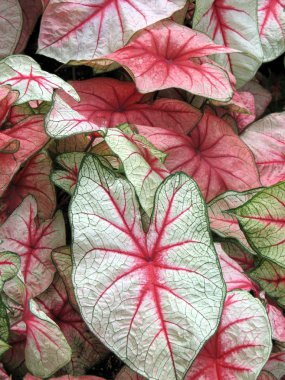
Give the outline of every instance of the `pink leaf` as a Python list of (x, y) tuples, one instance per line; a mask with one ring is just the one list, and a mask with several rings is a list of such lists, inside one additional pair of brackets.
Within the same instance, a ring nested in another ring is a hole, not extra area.
[(172, 173), (178, 170), (184, 171), (196, 180), (206, 200), (209, 201), (219, 194), (229, 189), (239, 191), (243, 191), (260, 186), (258, 175), (252, 154), (245, 144), (232, 130), (228, 124), (216, 116), (206, 113), (201, 120), (197, 127), (193, 129), (190, 136), (182, 136), (173, 131), (169, 131), (159, 128), (137, 127), (138, 131), (148, 139), (154, 146), (168, 154), (164, 164)]
[(27, 195), (33, 195), (37, 201), (38, 209), (38, 216), (44, 219), (48, 219), (52, 217), (55, 209), (56, 203), (54, 186), (51, 184), (50, 177), (52, 167), (52, 163), (46, 152), (43, 151), (32, 158), (21, 171), (19, 171), (10, 184), (10, 185), (0, 200), (0, 224), (4, 222), (7, 218), (17, 207)]
[(11, 87), (7, 85), (5, 86), (0, 86), (0, 125), (1, 125), (5, 122), (12, 105), (17, 100), (18, 96), (18, 95), (17, 91), (11, 91)]
[(264, 370), (268, 371), (274, 375), (277, 379), (278, 380), (283, 380), (283, 379), (285, 375), (285, 352), (276, 352), (278, 353), (273, 353), (271, 354), (269, 359), (264, 368)]
[[(20, 145), (19, 149), (15, 153), (7, 154), (0, 152), (0, 196), (3, 194), (15, 174), (19, 168), (25, 161), (42, 148), (42, 147), (48, 140), (48, 136), (45, 134), (43, 120), (43, 115), (35, 115), (27, 117), (15, 125), (6, 129), (2, 132), (9, 138), (19, 141)], [(0, 131), (4, 127), (0, 126)], [(4, 128), (6, 128), (5, 123)]]
[(256, 118), (259, 118), (265, 111), (272, 99), (272, 97), (271, 93), (260, 85), (257, 81), (253, 80), (245, 84), (241, 89), (240, 87), (240, 91), (244, 91), (249, 92), (254, 96), (255, 102), (255, 110)]
[(55, 269), (51, 259), (51, 253), (53, 249), (65, 244), (65, 227), (62, 215), (59, 211), (53, 220), (49, 220), (41, 224), (36, 220), (37, 212), (37, 205), (35, 200), (32, 196), (28, 196), (0, 228), (0, 249), (5, 250), (9, 250), (19, 254), (21, 258), (21, 269), (24, 281), (28, 289), (28, 293), (31, 298), (41, 293), (49, 286), (52, 281)]
[(255, 379), (266, 362), (270, 354), (272, 345), (271, 340), (271, 331), (265, 310), (260, 301), (254, 298), (248, 293), (244, 291), (234, 291), (227, 294), (220, 324), (217, 332), (206, 344), (194, 362), (187, 375), (185, 380), (201, 380), (208, 379), (215, 380)]
[(272, 329), (272, 338), (277, 341), (285, 343), (285, 317), (284, 317), (282, 309), (269, 302), (266, 306), (266, 308), (271, 325)]
[(258, 0), (258, 15), (259, 33), (264, 54), (264, 61), (270, 61), (276, 58), (280, 55), (285, 51), (285, 44), (284, 40), (285, 34), (285, 13), (284, 15), (285, 1), (283, 0)]
[(231, 49), (217, 45), (208, 37), (187, 27), (176, 24), (170, 21), (163, 21), (138, 33), (130, 43), (125, 47), (106, 57), (119, 63), (125, 67), (134, 79), (137, 87), (140, 92), (145, 93), (173, 87), (184, 89), (194, 94), (203, 96), (209, 98), (226, 101), (232, 97), (233, 91), (227, 72), (216, 65), (210, 60), (197, 59), (211, 54), (215, 54), (234, 51)]
[(79, 103), (69, 97), (61, 91), (57, 92), (66, 103), (80, 114), (100, 127), (114, 127), (123, 123), (146, 125), (175, 130), (182, 133), (187, 133), (194, 127), (201, 117), (201, 112), (185, 102), (172, 99), (159, 99), (152, 102), (145, 102), (142, 94), (138, 93), (133, 82), (124, 82), (110, 78), (94, 78), (83, 81), (75, 81), (71, 83), (79, 95), (81, 100)]
[(61, 61), (65, 63), (71, 60), (90, 60), (101, 57), (122, 47), (130, 38), (134, 33), (143, 28), (160, 20), (170, 16), (185, 5), (186, 0), (148, 0), (146, 3), (138, 0), (108, 0), (92, 0), (87, 3), (83, 0), (77, 0), (76, 3), (66, 0), (61, 0), (60, 2), (56, 1), (49, 2), (43, 16), (39, 39), (39, 46), (38, 53), (43, 54)]
[(253, 290), (257, 291), (258, 290), (255, 284), (244, 274), (243, 270), (240, 265), (227, 255), (223, 250), (220, 244), (214, 244), (218, 255), (222, 270), (224, 279), (227, 286), (227, 291), (229, 292), (233, 290), (238, 289), (249, 291)]
[(108, 350), (89, 330), (78, 312), (73, 309), (69, 302), (64, 284), (59, 275), (56, 275), (53, 282), (48, 289), (37, 298), (37, 302), (49, 317), (56, 322), (66, 339), (72, 351), (71, 361), (64, 367), (64, 372), (76, 375), (84, 373), (94, 365), (104, 358), (108, 352)]
[(243, 131), (247, 125), (251, 124), (256, 118), (255, 109), (255, 103), (254, 96), (249, 92), (240, 92), (239, 95), (242, 99), (244, 104), (248, 110), (248, 114), (239, 113), (233, 112), (232, 114), (235, 119), (237, 122), (237, 124), (239, 132)]
[(257, 380), (277, 380), (275, 376), (269, 372), (266, 371), (262, 371), (258, 377)]
[(260, 179), (263, 186), (270, 186), (285, 180), (285, 131), (284, 127), (285, 119), (285, 112), (274, 113), (267, 116), (251, 125), (245, 130), (241, 136), (242, 140), (246, 143), (253, 152), (260, 175)]
[(0, 6), (0, 57), (4, 57), (8, 55), (13, 53), (15, 49), (19, 39), (21, 33), (22, 23), (22, 12), (18, 0), (4, 0), (6, 1), (1, 1)]

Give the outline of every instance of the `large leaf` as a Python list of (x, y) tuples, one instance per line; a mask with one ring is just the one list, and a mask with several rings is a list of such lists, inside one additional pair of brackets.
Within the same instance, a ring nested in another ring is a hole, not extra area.
[(239, 87), (249, 81), (255, 74), (263, 59), (263, 54), (258, 32), (257, 19), (257, 0), (197, 0), (196, 5), (193, 23), (193, 28), (205, 33), (217, 43), (241, 51), (240, 53), (215, 56), (215, 61), (230, 70), (235, 76)]
[(0, 49), (0, 57), (4, 57), (10, 54), (12, 54), (18, 42), (21, 33), (22, 23), (22, 12), (18, 0), (7, 0), (1, 1), (0, 8), (0, 38), (1, 42)]
[(90, 329), (109, 347), (132, 368), (146, 377), (157, 379), (182, 379), (189, 366), (206, 340), (214, 333), (219, 320), (224, 294), (224, 285), (216, 255), (211, 240), (205, 205), (195, 182), (183, 173), (168, 177), (157, 190), (151, 224), (148, 233), (144, 233), (141, 223), (139, 210), (133, 187), (125, 180), (102, 166), (96, 158), (90, 156), (83, 162), (79, 176), (79, 180), (70, 210), (70, 216), (73, 229), (73, 255), (74, 267), (73, 280), (77, 298), (81, 312)]
[(4, 153), (0, 151), (0, 196), (2, 196), (16, 172), (24, 162), (42, 148), (44, 144), (49, 140), (44, 130), (43, 119), (43, 115), (35, 115), (33, 116), (29, 116), (24, 119), (12, 127), (3, 131), (7, 137), (19, 141), (19, 149), (15, 152)]
[(34, 297), (42, 292), (49, 286), (52, 281), (55, 269), (51, 259), (51, 254), (52, 250), (65, 244), (65, 227), (62, 214), (59, 211), (53, 219), (40, 224), (36, 218), (37, 214), (37, 205), (35, 200), (32, 196), (28, 196), (0, 228), (0, 250), (7, 250), (18, 253), (21, 258), (21, 271), (30, 297)]
[(152, 102), (146, 102), (143, 95), (138, 92), (133, 82), (124, 82), (110, 78), (95, 78), (87, 80), (70, 82), (80, 96), (80, 104), (72, 99), (62, 91), (57, 92), (61, 98), (71, 107), (81, 115), (85, 116), (87, 120), (91, 121), (101, 127), (114, 127), (123, 123), (146, 125), (176, 130), (177, 132), (186, 133), (190, 131), (197, 123), (201, 116), (200, 111), (186, 103), (175, 99), (159, 99)]
[(285, 51), (285, 15), (284, 11), (285, 5), (285, 0), (258, 0), (258, 15), (259, 33), (263, 50), (264, 56), (264, 61), (270, 61), (275, 59)]
[(146, 29), (138, 33), (134, 38), (127, 46), (108, 56), (108, 59), (116, 61), (125, 67), (134, 79), (138, 90), (143, 93), (174, 87), (186, 90), (194, 94), (218, 100), (228, 101), (233, 95), (233, 90), (227, 72), (207, 58), (204, 62), (202, 58), (208, 55), (232, 51), (232, 49), (217, 45), (209, 38), (204, 34), (194, 31), (187, 27), (176, 24), (170, 21), (164, 21)]
[(248, 293), (244, 291), (234, 291), (227, 294), (220, 324), (217, 332), (206, 344), (196, 359), (186, 377), (186, 380), (202, 380), (206, 379), (217, 380), (255, 380), (270, 355), (272, 345), (271, 340), (271, 328), (264, 308), (258, 299), (254, 298)]
[(116, 155), (118, 155), (122, 162), (126, 176), (134, 187), (142, 207), (144, 209), (148, 216), (150, 216), (153, 208), (154, 195), (158, 186), (169, 173), (159, 159), (152, 155), (148, 149), (140, 146), (132, 141), (130, 137), (126, 135), (118, 129), (109, 129), (104, 137), (105, 141)]
[(252, 154), (239, 137), (234, 133), (229, 125), (219, 118), (206, 112), (196, 128), (194, 128), (190, 136), (182, 136), (173, 131), (169, 131), (159, 128), (137, 127), (139, 132), (147, 138), (154, 146), (168, 154), (164, 165), (172, 172), (179, 170), (183, 171), (193, 177), (198, 184), (206, 200), (209, 201), (219, 194), (229, 189), (238, 191), (242, 191), (261, 186), (260, 184), (257, 171)]
[(10, 56), (0, 61), (0, 85), (7, 84), (11, 85), (13, 90), (17, 90), (19, 93), (19, 97), (16, 104), (21, 104), (33, 100), (51, 101), (54, 89), (61, 88), (74, 98), (79, 101), (79, 97), (71, 85), (55, 75), (42, 70), (39, 64), (30, 57), (23, 55), (13, 55), (15, 56)]
[(226, 192), (220, 195), (211, 201), (208, 205), (208, 213), (210, 221), (210, 226), (213, 231), (222, 237), (233, 238), (237, 240), (242, 246), (244, 248), (252, 254), (256, 254), (256, 252), (250, 247), (244, 234), (240, 228), (237, 219), (233, 214), (227, 213), (227, 210), (237, 207), (241, 205), (250, 199), (261, 189), (254, 189), (242, 193), (231, 191)]
[(250, 272), (250, 276), (263, 288), (270, 297), (276, 298), (277, 301), (284, 309), (285, 305), (285, 271), (284, 267), (280, 267), (280, 266), (267, 260), (262, 260), (257, 267)]
[(273, 186), (259, 192), (247, 202), (232, 211), (238, 219), (248, 241), (252, 248), (262, 256), (270, 260), (283, 267), (285, 267), (285, 188), (285, 181)]
[(65, 63), (71, 60), (91, 60), (95, 58), (101, 57), (122, 47), (135, 32), (155, 22), (170, 16), (185, 5), (186, 0), (148, 0), (146, 3), (139, 0), (108, 0), (79, 0), (75, 3), (68, 0), (57, 0), (49, 3), (43, 15), (39, 39), (39, 46), (38, 53), (46, 55)]
[(50, 177), (52, 167), (52, 163), (46, 152), (43, 151), (33, 157), (21, 171), (19, 171), (10, 184), (10, 185), (3, 196), (0, 200), (0, 224), (4, 222), (7, 218), (17, 207), (27, 195), (33, 195), (37, 201), (38, 207), (38, 214), (40, 218), (48, 219), (52, 217), (56, 206), (55, 193), (54, 187), (51, 182), (49, 177)]
[(94, 365), (104, 358), (108, 350), (89, 330), (78, 312), (73, 309), (69, 302), (64, 284), (60, 277), (56, 274), (53, 282), (48, 289), (37, 298), (37, 302), (49, 317), (56, 322), (61, 331), (64, 335), (72, 351), (71, 361), (63, 369), (64, 373), (79, 375), (83, 374)]
[(281, 181), (285, 181), (285, 130), (284, 126), (285, 120), (285, 112), (277, 113), (271, 114), (256, 122), (250, 126), (242, 133), (241, 137), (246, 144), (247, 144), (254, 154), (257, 166), (260, 174), (260, 178), (262, 185), (269, 186)]

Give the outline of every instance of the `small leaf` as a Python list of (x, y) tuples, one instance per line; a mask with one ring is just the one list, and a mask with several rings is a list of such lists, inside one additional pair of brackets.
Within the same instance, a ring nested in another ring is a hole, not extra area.
[(22, 55), (12, 55), (0, 61), (0, 85), (7, 84), (11, 85), (12, 89), (19, 91), (19, 97), (15, 104), (22, 104), (32, 100), (36, 100), (51, 101), (54, 89), (61, 88), (74, 98), (79, 101), (80, 98), (72, 86), (57, 76), (42, 70), (41, 69), (38, 63), (28, 56)]
[(17, 274), (20, 268), (20, 264), (21, 264), (20, 258), (17, 254), (9, 252), (0, 252), (0, 291), (2, 290), (4, 282), (11, 279), (12, 278)]
[(281, 182), (273, 186), (265, 189), (259, 192), (243, 205), (231, 210), (238, 219), (248, 241), (252, 248), (263, 257), (283, 267), (285, 267), (285, 188), (285, 182)]
[(282, 380), (284, 376), (285, 372), (285, 352), (277, 352), (271, 354), (269, 359), (264, 368), (266, 370), (273, 374), (277, 379), (278, 380)]
[(89, 328), (129, 366), (148, 378), (182, 379), (186, 371), (204, 343), (214, 332), (218, 325), (224, 294), (224, 285), (216, 255), (211, 240), (205, 205), (195, 182), (183, 173), (170, 176), (161, 184), (156, 193), (152, 222), (147, 235), (143, 231), (139, 210), (133, 187), (125, 180), (102, 166), (96, 158), (88, 156), (83, 163), (79, 175), (78, 183), (70, 209), (70, 217), (73, 228), (73, 244), (72, 249), (74, 266), (73, 281), (77, 298), (81, 312)]

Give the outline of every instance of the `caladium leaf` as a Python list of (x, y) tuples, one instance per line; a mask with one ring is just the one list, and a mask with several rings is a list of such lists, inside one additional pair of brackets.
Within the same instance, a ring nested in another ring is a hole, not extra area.
[(277, 380), (275, 376), (269, 372), (266, 371), (262, 371), (258, 377), (257, 380)]
[(4, 282), (14, 277), (18, 272), (20, 268), (20, 258), (17, 254), (10, 252), (0, 252), (0, 290), (1, 292)]
[(285, 352), (276, 352), (278, 353), (273, 353), (271, 354), (269, 359), (264, 368), (266, 370), (273, 374), (277, 379), (278, 380), (282, 380), (285, 374)]
[(127, 46), (107, 56), (108, 59), (116, 61), (126, 68), (134, 79), (139, 92), (146, 93), (158, 90), (174, 87), (183, 89), (192, 93), (198, 95), (213, 99), (227, 101), (233, 96), (233, 90), (227, 72), (208, 59), (204, 63), (203, 59), (197, 59), (208, 55), (234, 51), (232, 49), (217, 45), (209, 38), (203, 34), (192, 30), (187, 27), (176, 24), (170, 21), (163, 21), (138, 33)]
[(0, 38), (1, 42), (0, 49), (0, 57), (4, 57), (10, 54), (12, 54), (18, 42), (21, 33), (22, 23), (22, 11), (20, 6), (18, 0), (7, 0), (0, 3)]
[(260, 179), (263, 186), (270, 186), (278, 182), (285, 180), (285, 132), (284, 128), (285, 116), (285, 112), (281, 113), (277, 113), (271, 114), (256, 122), (247, 128), (241, 135), (242, 140), (247, 144), (254, 154), (257, 166), (260, 174)]
[(243, 99), (243, 102), (246, 107), (249, 113), (233, 112), (230, 114), (235, 118), (239, 132), (240, 133), (250, 124), (256, 119), (255, 108), (255, 103), (254, 96), (249, 92), (242, 92), (238, 95)]
[(91, 121), (97, 125), (103, 127), (114, 127), (123, 123), (146, 125), (176, 130), (177, 132), (188, 133), (197, 123), (201, 117), (201, 112), (197, 109), (186, 103), (175, 99), (158, 99), (151, 103), (144, 101), (143, 95), (138, 92), (133, 82), (124, 82), (110, 78), (95, 78), (87, 80), (71, 82), (81, 99), (80, 104), (60, 91), (58, 93), (63, 100), (71, 107), (81, 115), (85, 116), (87, 120)]
[(253, 80), (246, 83), (241, 89), (240, 87), (240, 91), (250, 92), (254, 97), (255, 101), (255, 110), (256, 118), (259, 118), (265, 111), (272, 99), (272, 97), (271, 93), (260, 85), (257, 81)]
[(0, 197), (4, 193), (13, 177), (21, 165), (29, 158), (42, 148), (44, 144), (48, 141), (48, 137), (44, 131), (43, 120), (43, 115), (35, 115), (27, 117), (12, 127), (4, 131), (6, 136), (14, 140), (18, 140), (20, 145), (18, 150), (14, 153), (6, 153), (0, 152), (0, 160), (1, 164), (0, 169)]
[(79, 101), (80, 98), (72, 86), (57, 76), (42, 70), (39, 64), (30, 57), (23, 55), (12, 55), (0, 61), (0, 70), (1, 74), (0, 81), (0, 85), (7, 84), (11, 85), (12, 89), (19, 91), (19, 97), (16, 102), (16, 104), (21, 104), (33, 100), (51, 101), (54, 89), (61, 88), (75, 99)]
[(265, 258), (270, 260), (283, 267), (285, 267), (285, 188), (285, 182), (281, 182), (276, 185), (265, 189), (259, 192), (243, 205), (240, 206), (231, 211), (237, 217), (242, 228), (249, 243), (255, 251)]
[(254, 76), (262, 61), (263, 57), (263, 53), (260, 42), (257, 23), (257, 2), (253, 0), (242, 1), (238, 0), (197, 0), (193, 22), (193, 28), (207, 34), (216, 43), (239, 50), (242, 53), (238, 53), (215, 56), (215, 61), (229, 70), (233, 73), (237, 80), (237, 87), (239, 87), (247, 82)]
[[(7, 351), (10, 347), (7, 343), (0, 339), (0, 356)], [(1, 366), (2, 363), (0, 363), (0, 379), (3, 380), (7, 380), (5, 379), (9, 380), (11, 378), (6, 374)], [(7, 375), (7, 377), (3, 376), (6, 375)]]
[(65, 170), (57, 170), (53, 172), (51, 178), (54, 183), (65, 191), (69, 194), (72, 195), (75, 189), (75, 186), (77, 182), (77, 178), (80, 165), (82, 161), (86, 154), (81, 152), (75, 152), (73, 153), (66, 153), (61, 155), (57, 157), (57, 161)]
[(53, 282), (48, 289), (37, 298), (37, 302), (49, 317), (56, 322), (61, 331), (64, 335), (72, 351), (71, 360), (62, 371), (69, 374), (78, 375), (86, 373), (87, 370), (104, 358), (108, 350), (89, 330), (78, 312), (73, 309), (69, 302), (64, 284), (60, 277), (56, 274)]
[(57, 154), (73, 152), (83, 152), (87, 149), (89, 142), (90, 141), (88, 137), (82, 134), (83, 135), (78, 135), (70, 136), (66, 138), (59, 140), (52, 140), (52, 141), (49, 145), (49, 151), (52, 153), (57, 155)]
[(58, 139), (67, 137), (76, 134), (85, 133), (89, 133), (104, 129), (91, 121), (85, 116), (81, 114), (72, 108), (56, 93), (53, 97), (53, 105), (50, 110), (47, 114), (45, 119), (46, 123), (46, 131), (50, 136)]
[[(204, 202), (194, 181), (182, 173), (170, 176), (161, 184), (156, 193), (151, 225), (146, 235), (143, 230), (138, 206), (133, 187), (125, 180), (102, 166), (95, 157), (88, 156), (82, 164), (76, 189), (70, 209), (70, 217), (73, 228), (73, 244), (72, 249), (74, 266), (73, 281), (81, 313), (90, 329), (109, 347), (133, 369), (147, 377), (154, 378), (182, 379), (189, 366), (206, 340), (214, 333), (219, 320), (224, 294), (224, 285), (216, 255), (211, 240)], [(116, 318), (124, 314), (124, 318)], [(114, 327), (118, 333), (114, 335)]]
[(274, 305), (269, 302), (266, 306), (267, 313), (269, 318), (272, 329), (272, 339), (276, 340), (280, 342), (285, 342), (285, 317), (284, 317), (282, 309), (281, 309)]
[(154, 195), (158, 186), (169, 173), (159, 159), (152, 155), (148, 149), (138, 145), (134, 144), (130, 137), (126, 135), (118, 129), (109, 129), (104, 137), (105, 141), (116, 155), (118, 155), (122, 162), (126, 176), (134, 187), (142, 207), (144, 209), (148, 216), (150, 216), (153, 208)]
[(227, 287), (227, 291), (229, 292), (236, 289), (246, 290), (247, 291), (256, 290), (256, 286), (243, 272), (243, 270), (237, 262), (236, 262), (225, 253), (222, 248), (221, 245), (216, 243), (215, 248), (218, 255), (222, 270), (224, 279)]
[[(79, 376), (65, 375), (63, 376), (50, 378), (50, 380), (106, 380), (100, 377), (89, 375), (83, 376)], [(24, 378), (24, 380), (42, 380), (41, 378), (33, 376), (34, 375), (27, 374)]]
[(185, 379), (188, 380), (198, 380), (207, 379), (220, 380), (224, 379), (235, 380), (254, 380), (257, 376), (266, 362), (270, 354), (272, 345), (271, 340), (271, 328), (264, 308), (258, 299), (254, 298), (248, 293), (242, 290), (228, 293), (225, 302), (221, 320), (219, 327), (216, 333), (206, 344), (195, 360)]
[(176, 11), (184, 7), (186, 0), (151, 0), (147, 2), (142, 2), (138, 0), (131, 0), (127, 1), (121, 0), (113, 0), (109, 1), (103, 0), (91, 0), (87, 2), (83, 0), (79, 0), (75, 3), (68, 0), (62, 0), (60, 1), (53, 1), (48, 4), (43, 16), (39, 38), (39, 46), (38, 53), (43, 54), (61, 61), (65, 63), (71, 60), (90, 60), (101, 57), (120, 48), (125, 44), (135, 32), (162, 19), (169, 17)]
[(48, 219), (52, 217), (55, 209), (56, 203), (54, 186), (51, 184), (50, 177), (52, 167), (52, 163), (46, 152), (42, 150), (42, 152), (34, 156), (26, 165), (13, 179), (5, 193), (0, 200), (0, 224), (4, 222), (7, 218), (17, 207), (27, 195), (33, 195), (37, 201), (39, 218)]
[(18, 92), (16, 91), (12, 91), (10, 86), (0, 86), (0, 124), (1, 126), (5, 122), (12, 105), (17, 100), (18, 96)]
[(39, 376), (45, 378), (50, 376), (70, 361), (71, 357), (71, 350), (63, 334), (55, 322), (50, 319), (38, 306), (35, 301), (31, 300), (29, 302), (29, 311), (25, 317), (26, 329), (27, 339), (26, 337), (25, 354), (25, 362), (28, 370), (36, 376)]
[(51, 283), (56, 269), (52, 263), (51, 256), (52, 250), (65, 244), (65, 225), (61, 212), (57, 212), (54, 218), (40, 224), (36, 218), (37, 214), (37, 205), (35, 200), (32, 196), (28, 196), (0, 228), (0, 250), (8, 250), (18, 253), (21, 258), (21, 272), (31, 298), (43, 292)]
[(258, 0), (258, 17), (259, 33), (264, 55), (264, 61), (270, 61), (276, 58), (280, 55), (285, 51), (285, 42), (284, 38), (285, 34), (285, 15), (284, 11), (285, 5), (285, 0), (276, 0), (272, 1), (268, 0)]
[(241, 248), (241, 246), (235, 241), (230, 239), (226, 241), (221, 243), (223, 249), (227, 254), (229, 256), (234, 260), (246, 271), (253, 269), (254, 265), (254, 256), (248, 253), (248, 252)]
[(258, 175), (252, 154), (245, 144), (242, 141), (232, 130), (228, 124), (219, 118), (206, 112), (196, 128), (194, 128), (190, 136), (182, 136), (173, 131), (169, 131), (159, 128), (137, 127), (139, 133), (145, 136), (154, 146), (168, 154), (165, 163), (166, 168), (173, 172), (180, 170), (185, 172), (194, 178), (197, 182), (206, 200), (209, 201), (219, 194), (229, 189), (238, 191), (242, 191), (260, 186)]
[(282, 267), (274, 263), (267, 260), (262, 260), (257, 267), (253, 269), (250, 273), (250, 277), (260, 285), (270, 297), (275, 298), (278, 303), (279, 303), (281, 307), (285, 307), (285, 271), (284, 267)]
[(133, 370), (126, 366), (124, 366), (120, 371), (115, 378), (115, 380), (145, 380), (145, 378), (133, 371)]
[(248, 243), (246, 238), (244, 234), (240, 228), (237, 218), (233, 214), (227, 213), (227, 210), (238, 207), (243, 204), (254, 196), (260, 189), (253, 189), (242, 193), (233, 191), (228, 191), (220, 195), (212, 200), (208, 205), (208, 213), (210, 221), (210, 225), (211, 229), (221, 237), (232, 238), (236, 239), (242, 246), (245, 249), (252, 254), (257, 254), (251, 247)]

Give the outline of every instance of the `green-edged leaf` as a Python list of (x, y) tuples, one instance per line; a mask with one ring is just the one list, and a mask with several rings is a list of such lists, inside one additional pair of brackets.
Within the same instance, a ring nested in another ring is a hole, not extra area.
[(73, 232), (73, 243), (72, 247), (74, 268), (73, 281), (81, 313), (90, 329), (113, 351), (135, 371), (151, 379), (179, 380), (183, 378), (187, 370), (203, 345), (215, 331), (219, 323), (225, 288), (217, 258), (211, 239), (204, 201), (196, 183), (183, 172), (168, 177), (159, 187), (156, 193), (151, 225), (147, 234), (143, 231), (139, 209), (133, 186), (127, 181), (102, 166), (96, 158), (89, 156), (84, 161), (80, 170), (78, 183), (70, 209), (70, 216)]
[(20, 258), (16, 253), (6, 252), (0, 252), (0, 290), (1, 292), (4, 282), (14, 277), (18, 272), (19, 271), (21, 262), (20, 263)]
[(254, 189), (244, 192), (228, 191), (220, 195), (212, 200), (208, 205), (208, 211), (210, 222), (210, 226), (213, 231), (219, 235), (226, 238), (233, 238), (237, 240), (242, 246), (244, 248), (252, 254), (256, 254), (256, 252), (250, 247), (244, 234), (240, 228), (238, 222), (237, 218), (232, 214), (227, 213), (227, 210), (238, 207), (243, 204), (254, 196), (260, 189)]
[[(7, 342), (9, 337), (9, 322), (6, 310), (6, 307), (3, 302), (1, 298), (0, 299), (0, 341), (2, 341)], [(1, 349), (0, 351), (0, 356), (1, 354)]]
[(285, 307), (285, 271), (284, 267), (280, 267), (280, 266), (267, 260), (262, 260), (258, 266), (250, 272), (250, 277), (260, 285), (265, 291), (269, 296), (275, 298), (278, 303), (279, 303), (281, 307)]
[(29, 101), (36, 100), (51, 101), (54, 89), (59, 88), (63, 89), (65, 91), (76, 100), (79, 101), (80, 99), (73, 87), (56, 75), (43, 71), (38, 63), (28, 56), (22, 55), (12, 55), (0, 61), (0, 85), (6, 84), (11, 85), (12, 89), (19, 91), (19, 97), (15, 104), (21, 104)]
[(281, 182), (273, 186), (265, 189), (257, 193), (256, 195), (243, 205), (231, 211), (236, 215), (248, 241), (254, 250), (264, 257), (285, 268), (285, 182)]
[[(8, 344), (0, 339), (0, 358), (1, 356), (1, 355), (7, 351), (10, 347)], [(2, 375), (1, 370), (1, 366), (0, 369), (0, 379), (2, 380), (1, 375)]]
[(223, 249), (227, 254), (229, 256), (233, 259), (246, 271), (251, 270), (254, 266), (254, 256), (250, 254), (241, 247), (239, 243), (238, 244), (236, 240), (227, 239), (227, 240), (221, 243), (221, 245)]
[(135, 140), (131, 140), (131, 136), (126, 135), (118, 129), (109, 129), (106, 134), (105, 139), (106, 142), (114, 153), (121, 159), (126, 176), (134, 187), (140, 202), (147, 215), (150, 216), (152, 211), (154, 196), (157, 188), (169, 172), (168, 171), (157, 157), (153, 156), (146, 146), (135, 144)]
[(85, 153), (79, 152), (73, 152), (69, 153), (65, 153), (57, 157), (57, 162), (66, 170), (57, 170), (52, 173), (51, 179), (57, 186), (61, 188), (69, 194), (72, 195), (74, 191), (77, 180), (78, 173), (81, 162), (85, 155)]

